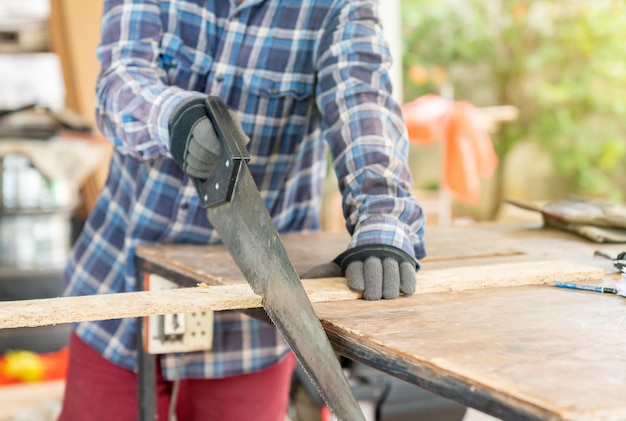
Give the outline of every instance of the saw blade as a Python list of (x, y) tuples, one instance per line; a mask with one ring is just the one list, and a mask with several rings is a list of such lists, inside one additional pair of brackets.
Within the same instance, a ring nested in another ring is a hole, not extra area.
[(249, 158), (245, 145), (246, 137), (239, 124), (235, 121), (226, 104), (219, 97), (208, 97), (205, 104), (208, 116), (221, 143), (221, 150), (216, 167), (206, 180), (193, 179), (203, 206), (207, 207), (207, 217), (228, 249), (233, 259), (256, 294), (260, 295), (265, 311), (297, 357), (300, 363), (336, 417), (345, 421), (364, 421), (364, 416), (354, 396), (335, 353), (280, 239), (279, 235), (246, 163)]
[(293, 351), (304, 369), (318, 389), (324, 400), (339, 419), (352, 421), (364, 420), (361, 410), (344, 375), (339, 361), (303, 287), (299, 277), (290, 260), (246, 164), (242, 163), (230, 201), (207, 210), (207, 217), (227, 246), (232, 257), (255, 293), (261, 296), (264, 309)]

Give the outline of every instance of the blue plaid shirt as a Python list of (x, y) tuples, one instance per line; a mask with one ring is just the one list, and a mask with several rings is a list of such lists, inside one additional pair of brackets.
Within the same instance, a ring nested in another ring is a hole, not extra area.
[[(382, 34), (375, 1), (245, 0), (241, 5), (234, 0), (106, 0), (104, 6), (101, 39), (97, 54), (102, 66), (97, 83), (96, 111), (99, 128), (114, 146), (108, 179), (71, 255), (66, 272), (68, 296), (135, 291), (134, 248), (155, 243), (215, 243), (219, 239), (208, 222), (191, 183), (169, 155), (168, 116), (182, 98), (200, 93), (220, 96), (235, 110), (249, 139), (250, 169), (280, 233), (318, 229), (320, 199), (327, 169), (328, 145), (343, 197), (343, 211), (352, 246), (371, 244), (394, 245), (418, 259), (424, 256), (423, 241), (424, 216), (411, 193), (411, 179), (407, 165), (408, 141), (399, 106), (392, 98), (387, 70), (392, 60)], [(259, 370), (278, 361), (288, 349), (276, 329), (235, 312), (217, 312), (215, 319), (214, 350), (163, 356), (165, 378), (217, 378)], [(136, 369), (135, 319), (123, 319), (76, 324), (76, 333), (110, 361), (129, 369)]]

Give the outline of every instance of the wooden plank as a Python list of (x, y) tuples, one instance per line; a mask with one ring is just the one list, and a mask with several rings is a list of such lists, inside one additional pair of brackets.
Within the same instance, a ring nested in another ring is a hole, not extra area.
[[(558, 256), (552, 255), (548, 258), (526, 252), (533, 249), (533, 244), (504, 238), (497, 231), (491, 230), (472, 232), (466, 236), (463, 229), (456, 237), (450, 232), (445, 231), (440, 235), (434, 235), (430, 244), (428, 257), (422, 261), (422, 275), (426, 270), (436, 269), (498, 264), (512, 262), (525, 262), (547, 260), (559, 260)], [(179, 274), (193, 280), (214, 284), (229, 284), (242, 282), (241, 274), (231, 257), (226, 247), (218, 245), (161, 244), (136, 248), (136, 255), (144, 261), (163, 272)], [(281, 238), (298, 273), (302, 273), (319, 264), (331, 261), (348, 247), (349, 237), (346, 233), (328, 233), (316, 232), (311, 233), (285, 234)], [(464, 241), (457, 241), (460, 236)]]
[[(83, 321), (102, 320), (130, 317), (140, 317), (150, 315), (261, 307), (261, 300), (245, 283), (211, 286), (202, 283), (197, 287), (171, 290), (131, 292), (127, 293), (4, 302), (0, 308), (0, 328), (31, 327)], [(602, 279), (603, 270), (569, 261), (557, 260), (493, 265), (419, 271), (417, 295), (423, 294), (509, 286), (546, 284), (557, 279), (566, 279), (573, 282), (579, 281), (594, 282)], [(358, 299), (360, 295), (348, 289), (344, 278), (328, 278), (302, 281), (312, 303), (352, 300)], [(413, 297), (404, 297), (405, 301)]]
[[(506, 263), (569, 259), (601, 268), (608, 272), (613, 269), (610, 260), (594, 257), (593, 251), (598, 248), (617, 251), (624, 245), (601, 245), (584, 241), (574, 234), (541, 227), (541, 223), (519, 225), (483, 224), (476, 226), (426, 229), (427, 257), (422, 260), (422, 269), (426, 270)], [(213, 245), (161, 244), (136, 248), (137, 256), (161, 269), (183, 274), (192, 279), (210, 283), (226, 284), (240, 282), (241, 275), (225, 247)], [(312, 233), (284, 234), (281, 238), (298, 273), (302, 273), (316, 265), (330, 261), (346, 249), (350, 239), (346, 233), (331, 233), (317, 232)]]
[[(503, 238), (501, 233), (493, 229), (466, 230), (458, 228), (438, 230), (427, 234), (428, 255), (422, 262), (424, 269), (485, 264), (495, 264), (509, 261), (561, 259), (557, 256), (552, 256), (548, 259), (543, 259), (533, 252), (536, 248), (531, 241), (522, 241), (512, 238)], [(137, 256), (162, 268), (183, 273), (192, 278), (210, 282), (231, 283), (240, 280), (240, 273), (225, 247), (215, 245), (162, 244), (136, 248)], [(346, 233), (311, 232), (310, 233), (287, 234), (280, 236), (291, 260), (299, 273), (303, 273), (312, 267), (332, 260), (347, 248), (350, 238)]]

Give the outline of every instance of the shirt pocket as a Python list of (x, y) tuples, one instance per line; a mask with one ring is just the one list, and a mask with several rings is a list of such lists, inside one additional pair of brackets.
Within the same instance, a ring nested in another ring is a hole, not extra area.
[(315, 78), (313, 74), (309, 75), (293, 73), (286, 73), (279, 76), (269, 77), (252, 73), (246, 73), (243, 77), (243, 90), (248, 91), (250, 95), (261, 98), (278, 100), (277, 99), (296, 101), (303, 101), (309, 98), (313, 95), (315, 87)]
[(250, 150), (251, 155), (267, 156), (276, 153), (285, 154), (292, 153), (308, 130), (308, 118), (315, 100), (315, 75), (292, 73), (287, 72), (282, 75), (270, 76), (259, 71), (244, 74), (242, 80), (240, 101), (247, 113), (254, 114), (255, 118), (245, 120), (244, 129), (251, 139)]

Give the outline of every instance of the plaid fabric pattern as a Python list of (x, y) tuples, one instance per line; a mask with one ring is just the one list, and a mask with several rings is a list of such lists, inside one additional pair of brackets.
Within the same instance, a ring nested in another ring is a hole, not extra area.
[[(200, 93), (219, 96), (235, 109), (249, 140), (250, 169), (280, 233), (319, 229), (319, 205), (326, 173), (329, 146), (343, 199), (343, 210), (352, 245), (385, 244), (396, 246), (418, 259), (424, 256), (423, 238), (424, 218), (420, 205), (410, 196), (411, 180), (406, 161), (408, 142), (400, 110), (390, 95), (391, 86), (386, 72), (391, 59), (377, 17), (377, 4), (370, 1), (280, 1), (246, 0), (239, 5), (236, 0), (105, 0), (100, 45), (96, 51), (102, 67), (97, 82), (96, 112), (99, 129), (115, 146), (108, 179), (76, 245), (66, 269), (67, 295), (103, 294), (136, 290), (133, 251), (137, 246), (158, 243), (214, 243), (219, 241), (196, 197), (194, 188), (169, 155), (168, 116), (184, 97)], [(235, 312), (218, 312), (215, 319), (214, 350), (164, 356), (163, 363), (166, 378), (189, 377), (217, 378), (259, 370), (278, 361), (288, 349), (277, 330)], [(134, 319), (80, 323), (75, 332), (109, 360), (129, 369), (136, 369), (135, 324)]]

